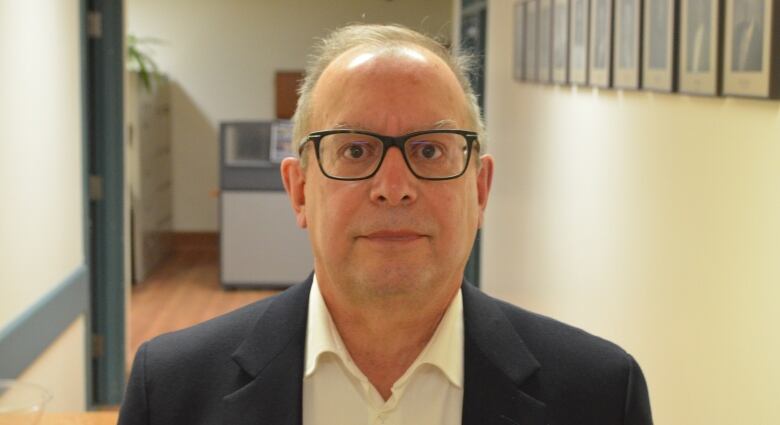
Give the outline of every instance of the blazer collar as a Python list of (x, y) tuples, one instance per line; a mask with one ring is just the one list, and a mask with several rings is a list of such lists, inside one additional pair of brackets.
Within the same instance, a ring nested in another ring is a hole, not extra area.
[(532, 395), (536, 393), (537, 381), (536, 373), (540, 365), (500, 308), (498, 301), (484, 294), (470, 284), (464, 282), (462, 289), (464, 309), (465, 337), (464, 345), (465, 369), (465, 378), (462, 425), (488, 424), (521, 425), (545, 425), (545, 404)]
[[(539, 364), (499, 307), (497, 301), (484, 294), (470, 284), (464, 283), (462, 287), (465, 338), (464, 343), (464, 378), (463, 425), (501, 424), (506, 425), (543, 425), (545, 418), (545, 404), (533, 397)], [(236, 391), (223, 398), (223, 424), (246, 425), (252, 424), (299, 425), (302, 421), (302, 387), (308, 301), (312, 280), (311, 275), (307, 280), (276, 296), (259, 318), (252, 331), (232, 356), (245, 375), (241, 378), (243, 385)]]
[(308, 297), (312, 281), (312, 275), (301, 284), (296, 285), (276, 296), (259, 317), (253, 329), (244, 341), (232, 355), (233, 360), (238, 364), (245, 375), (239, 379), (244, 385), (236, 391), (223, 398), (223, 423), (227, 425), (273, 424), (278, 425), (300, 425), (302, 420), (302, 389)]

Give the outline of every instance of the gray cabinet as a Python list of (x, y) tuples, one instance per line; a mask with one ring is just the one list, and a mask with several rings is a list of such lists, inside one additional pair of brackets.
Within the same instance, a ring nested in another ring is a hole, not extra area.
[(220, 172), (220, 253), (221, 257), (220, 278), (223, 286), (231, 288), (246, 287), (285, 287), (303, 281), (313, 269), (313, 259), (307, 233), (298, 227), (287, 196), (283, 189), (278, 163), (271, 160), (270, 151), (276, 143), (271, 143), (271, 131), (279, 126), (289, 126), (288, 122), (255, 121), (221, 123), (220, 134), (221, 167)]

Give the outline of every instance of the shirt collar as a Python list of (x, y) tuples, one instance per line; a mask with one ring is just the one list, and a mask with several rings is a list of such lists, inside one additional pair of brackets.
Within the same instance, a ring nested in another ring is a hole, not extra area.
[[(407, 371), (399, 378), (394, 387), (403, 386), (419, 366), (426, 364), (434, 366), (440, 370), (452, 384), (459, 388), (463, 387), (463, 353), (464, 337), (462, 296), (460, 288), (447, 309), (429, 342)], [(355, 367), (332, 319), (319, 289), (317, 279), (315, 274), (311, 287), (308, 310), (304, 378), (308, 378), (316, 371), (320, 355), (327, 353), (334, 353), (354, 376), (365, 381), (365, 376)]]
[(320, 292), (316, 275), (314, 275), (309, 296), (306, 343), (304, 378), (308, 377), (313, 374), (317, 366), (319, 356), (324, 353), (332, 353), (342, 358), (343, 354), (348, 354), (338, 333), (322, 296)]

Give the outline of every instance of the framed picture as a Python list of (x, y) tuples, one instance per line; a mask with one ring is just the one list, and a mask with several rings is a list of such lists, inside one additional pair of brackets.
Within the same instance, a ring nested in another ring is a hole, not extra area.
[(718, 95), (720, 91), (720, 57), (722, 51), (719, 46), (719, 35), (721, 31), (720, 17), (722, 12), (721, 1), (717, 0), (682, 0), (680, 11), (680, 36), (678, 80), (680, 92), (701, 95)]
[(589, 66), (588, 61), (589, 41), (589, 0), (571, 0), (570, 9), (571, 18), (570, 23), (569, 76), (569, 83), (577, 85), (584, 85), (588, 83), (588, 72)]
[(612, 39), (612, 22), (613, 0), (591, 0), (590, 30), (589, 81), (590, 85), (598, 87), (611, 87)]
[(514, 55), (513, 76), (517, 81), (521, 81), (525, 79), (525, 0), (517, 0), (514, 5)]
[(530, 0), (525, 3), (525, 59), (524, 63), (525, 67), (525, 79), (529, 81), (536, 81), (538, 77), (537, 58), (537, 24), (538, 0)]
[(768, 98), (780, 98), (780, 46), (780, 5), (775, 0), (725, 0), (725, 25), (723, 72), (723, 94)]
[(538, 82), (551, 82), (552, 66), (552, 0), (539, 0), (538, 21)]
[(613, 72), (614, 88), (638, 89), (640, 84), (640, 58), (641, 0), (615, 0), (615, 28)]
[(552, 43), (553, 47), (552, 58), (553, 63), (552, 66), (552, 79), (554, 83), (567, 83), (568, 79), (569, 38), (569, 0), (554, 0), (553, 7), (553, 28)]
[(644, 40), (643, 49), (644, 53), (642, 70), (643, 88), (652, 90), (670, 92), (675, 90), (675, 82), (677, 58), (675, 41), (676, 33), (676, 19), (678, 2), (673, 0), (645, 0), (644, 17)]

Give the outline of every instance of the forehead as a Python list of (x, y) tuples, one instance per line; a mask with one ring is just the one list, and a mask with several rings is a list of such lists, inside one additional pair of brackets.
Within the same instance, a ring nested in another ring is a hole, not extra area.
[(451, 126), (464, 128), (467, 124), (466, 103), (462, 89), (456, 77), (443, 60), (423, 48), (401, 46), (393, 48), (376, 48), (358, 47), (344, 53), (338, 57), (326, 68), (315, 87), (312, 96), (311, 130), (350, 126), (391, 134), (401, 133), (430, 128), (437, 123), (448, 122)]

